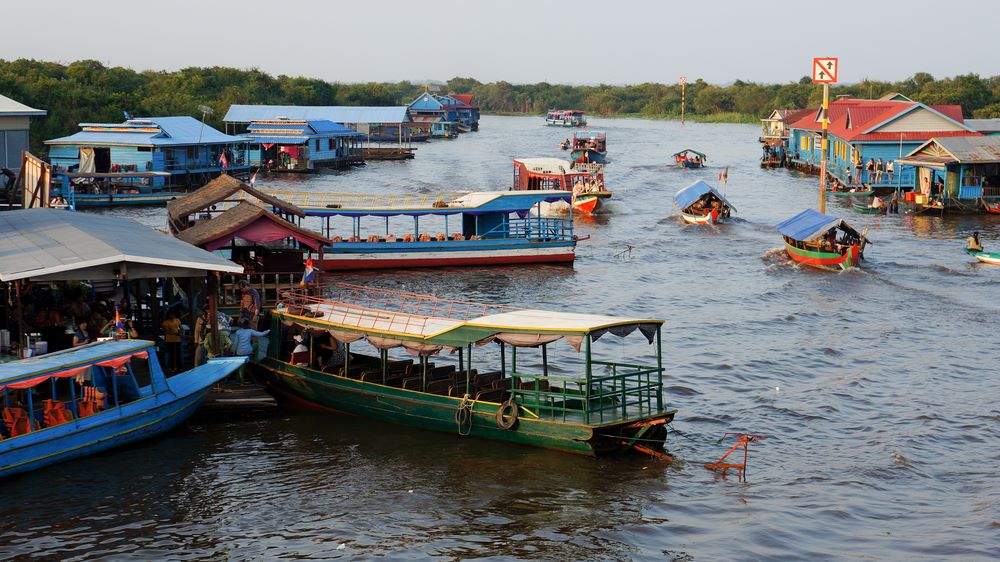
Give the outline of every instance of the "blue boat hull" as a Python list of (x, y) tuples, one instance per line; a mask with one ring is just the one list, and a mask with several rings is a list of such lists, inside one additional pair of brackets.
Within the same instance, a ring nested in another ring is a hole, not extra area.
[(244, 358), (224, 358), (171, 378), (167, 382), (169, 389), (87, 417), (79, 418), (64, 424), (38, 430), (0, 442), (0, 478), (33, 470), (129, 444), (164, 433), (183, 423), (197, 408), (205, 398), (211, 386), (239, 368), (244, 363)]

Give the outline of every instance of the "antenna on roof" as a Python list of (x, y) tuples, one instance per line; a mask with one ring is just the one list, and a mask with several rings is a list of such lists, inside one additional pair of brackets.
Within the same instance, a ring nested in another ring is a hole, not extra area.
[(211, 114), (215, 111), (210, 107), (206, 105), (199, 105), (198, 109), (202, 114), (202, 124), (199, 133), (198, 143), (200, 144), (204, 127), (205, 118), (207, 114)]

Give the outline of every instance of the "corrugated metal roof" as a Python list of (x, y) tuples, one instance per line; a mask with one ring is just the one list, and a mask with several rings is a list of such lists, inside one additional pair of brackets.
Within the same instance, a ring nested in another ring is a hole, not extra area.
[[(858, 141), (900, 141), (900, 134), (895, 132), (866, 132), (907, 112), (919, 108), (937, 112), (963, 126), (960, 106), (938, 106), (930, 107), (914, 102), (882, 100), (839, 99), (830, 103), (828, 114), (830, 134), (834, 135), (849, 142)], [(966, 135), (977, 136), (976, 132), (963, 130), (946, 132), (932, 131), (912, 131), (903, 133), (903, 140), (927, 140), (936, 136)], [(813, 110), (789, 124), (789, 128), (816, 131), (821, 131), (821, 124), (818, 118), (818, 110)]]
[(979, 132), (984, 133), (1000, 132), (1000, 119), (966, 119), (965, 124), (971, 128)]
[(934, 160), (944, 163), (983, 164), (990, 163), (1000, 163), (1000, 137), (990, 136), (979, 136), (967, 137), (947, 137), (935, 138), (907, 155), (906, 159), (924, 156), (919, 154), (927, 145), (934, 143), (948, 152), (954, 158), (934, 158)]
[(107, 215), (98, 215), (53, 209), (28, 209), (0, 213), (0, 256), (0, 282), (20, 279), (51, 280), (81, 280), (116, 279), (119, 272), (133, 278), (176, 276), (181, 277), (202, 275), (208, 271), (242, 273), (243, 267), (153, 229), (124, 218)]
[(310, 140), (308, 136), (293, 135), (276, 135), (266, 134), (248, 133), (241, 136), (246, 140), (248, 140), (254, 143), (267, 144), (295, 145), (307, 143)]
[(314, 120), (323, 119), (338, 123), (399, 123), (408, 121), (408, 106), (299, 106), (277, 105), (250, 105), (232, 104), (224, 118), (224, 122), (237, 123), (245, 123), (286, 118), (292, 120)]
[(813, 241), (817, 239), (830, 229), (844, 224), (840, 218), (820, 213), (812, 209), (808, 209), (776, 225), (777, 232), (794, 240), (803, 241)]
[(0, 115), (7, 116), (43, 116), (47, 114), (47, 111), (35, 109), (17, 101), (0, 94)]
[(736, 208), (720, 193), (703, 180), (699, 180), (689, 186), (678, 191), (674, 196), (674, 201), (682, 211), (697, 201), (703, 196), (709, 193), (713, 194), (735, 210)]
[[(154, 117), (129, 120), (121, 124), (105, 123), (81, 123), (80, 126), (88, 129), (69, 136), (45, 141), (46, 144), (79, 144), (147, 146), (172, 146), (202, 144), (224, 144), (246, 142), (243, 138), (225, 134), (189, 116), (178, 116), (174, 117)], [(125, 131), (121, 129), (143, 129), (133, 132)], [(149, 129), (160, 129), (154, 132)]]

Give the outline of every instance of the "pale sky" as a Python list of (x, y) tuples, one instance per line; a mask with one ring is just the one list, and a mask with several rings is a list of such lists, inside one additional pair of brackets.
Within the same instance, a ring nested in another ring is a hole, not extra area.
[(900, 80), (923, 70), (938, 78), (973, 72), (985, 77), (1000, 74), (1000, 33), (996, 32), (1000, 3), (986, 0), (835, 1), (697, 0), (683, 1), (575, 0), (571, 1), (477, 0), (418, 1), (374, 0), (331, 1), (297, 0), (166, 0), (18, 1), (3, 4), (3, 28), (0, 32), (0, 59), (30, 58), (61, 62), (92, 58), (109, 65), (158, 70), (174, 70), (189, 66), (255, 67), (269, 73), (311, 77), (340, 82), (446, 80), (456, 76), (472, 77), (484, 82), (595, 84), (673, 83), (682, 75), (720, 84), (736, 80), (785, 83), (809, 73), (813, 56), (840, 56), (840, 82), (852, 82), (866, 79)]

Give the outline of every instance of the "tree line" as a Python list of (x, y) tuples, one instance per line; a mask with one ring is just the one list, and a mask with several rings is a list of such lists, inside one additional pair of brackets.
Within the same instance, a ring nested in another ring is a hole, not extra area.
[[(406, 105), (424, 91), (424, 85), (407, 82), (335, 83), (313, 78), (270, 75), (259, 70), (222, 67), (195, 67), (174, 71), (138, 71), (121, 67), (108, 67), (97, 61), (85, 60), (65, 64), (25, 59), (0, 61), (0, 93), (30, 106), (48, 111), (48, 117), (32, 119), (30, 136), (33, 152), (45, 155), (43, 140), (73, 134), (81, 122), (118, 122), (124, 119), (123, 111), (135, 116), (189, 115), (200, 118), (199, 105), (212, 108), (205, 122), (222, 130), (222, 119), (231, 104), (337, 105)], [(473, 94), (483, 113), (542, 114), (553, 108), (572, 108), (603, 116), (678, 117), (681, 113), (682, 87), (678, 84), (646, 83), (626, 86), (610, 85), (512, 84), (505, 81), (482, 83), (473, 78), (457, 77), (440, 86), (442, 91)], [(688, 83), (684, 93), (685, 114), (693, 120), (754, 122), (777, 108), (803, 108), (820, 104), (821, 90), (805, 78), (785, 84), (762, 84), (737, 80), (725, 86), (710, 84), (701, 79)], [(866, 80), (857, 84), (832, 86), (831, 95), (873, 98), (895, 91), (927, 104), (960, 104), (968, 117), (1000, 117), (1000, 76), (985, 78), (972, 74), (939, 79), (922, 72), (899, 82)]]

